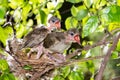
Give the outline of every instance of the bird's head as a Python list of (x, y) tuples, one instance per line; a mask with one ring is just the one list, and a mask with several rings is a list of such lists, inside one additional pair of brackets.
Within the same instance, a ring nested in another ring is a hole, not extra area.
[(61, 23), (60, 19), (56, 18), (58, 17), (52, 16), (48, 21), (49, 25), (49, 29), (52, 30), (56, 29), (54, 30), (58, 29), (57, 30), (61, 29)]
[(80, 40), (79, 33), (78, 29), (74, 28), (71, 28), (71, 29), (67, 31), (67, 40), (68, 42), (72, 42), (76, 43), (76, 41), (79, 45), (80, 44)]

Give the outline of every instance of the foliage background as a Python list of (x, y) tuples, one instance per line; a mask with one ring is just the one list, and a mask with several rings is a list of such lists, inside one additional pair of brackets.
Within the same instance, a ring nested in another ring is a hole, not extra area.
[[(105, 30), (109, 31), (108, 32), (112, 33), (113, 36), (117, 34), (116, 33), (120, 31), (120, 0), (0, 0), (0, 44), (3, 48), (7, 45), (6, 42), (9, 39), (13, 37), (13, 30), (11, 26), (4, 27), (4, 23), (10, 22), (14, 23), (14, 27), (16, 30), (16, 34), (17, 38), (23, 38), (25, 34), (26, 34), (30, 31), (37, 25), (42, 24), (47, 25), (47, 20), (50, 14), (56, 16), (61, 19), (62, 28), (63, 30), (67, 30), (73, 27), (75, 27), (79, 29), (80, 30), (82, 47), (89, 45), (95, 44), (95, 43), (100, 41), (106, 35)], [(55, 71), (55, 76), (52, 78), (55, 80), (94, 80), (94, 78), (100, 65), (101, 59), (96, 60), (95, 58), (95, 60), (91, 60), (83, 62), (73, 63), (75, 64), (71, 66), (67, 66)], [(119, 41), (115, 50), (114, 50), (110, 60), (105, 71), (104, 72), (103, 80), (109, 80), (114, 77), (119, 76), (120, 73), (119, 68), (120, 70), (119, 63), (120, 43), (120, 39)], [(91, 57), (104, 55), (107, 51), (111, 44), (109, 44), (102, 46), (98, 46), (92, 49), (88, 50), (82, 50), (81, 55), (74, 57), (74, 59), (78, 59)], [(7, 63), (3, 60), (1, 60), (0, 65), (1, 74), (0, 78), (6, 78), (7, 75), (7, 80), (14, 80), (14, 76), (10, 73), (9, 72), (9, 68), (5, 68), (7, 69), (7, 73), (6, 75), (6, 70), (3, 69), (4, 65), (8, 67)], [(77, 48), (81, 48), (81, 46), (76, 45), (78, 44), (73, 44), (71, 48), (70, 48), (68, 52), (76, 50)], [(15, 20), (9, 19), (11, 14)], [(1, 48), (0, 53), (4, 53)], [(115, 31), (115, 30), (118, 30), (114, 33), (111, 32)], [(1, 64), (6, 63), (3, 65)], [(108, 40), (109, 42), (109, 37)]]

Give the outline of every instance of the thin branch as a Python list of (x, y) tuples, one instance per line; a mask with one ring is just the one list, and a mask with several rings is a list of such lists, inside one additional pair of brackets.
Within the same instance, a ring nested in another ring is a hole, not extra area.
[(101, 64), (100, 68), (98, 72), (98, 74), (95, 79), (96, 80), (102, 80), (102, 76), (105, 68), (109, 59), (111, 55), (113, 50), (115, 49), (118, 42), (120, 38), (120, 32), (117, 37), (115, 37), (113, 41), (113, 45), (109, 48), (107, 53), (104, 58), (104, 59)]
[(90, 46), (86, 45), (88, 46), (86, 46), (82, 49), (78, 49), (76, 50), (72, 53), (66, 56), (66, 58), (67, 60), (75, 56), (75, 55), (79, 55), (77, 54), (83, 50), (88, 50), (94, 48), (98, 46), (105, 45), (111, 42), (109, 41), (103, 40), (105, 41), (101, 41)]
[(69, 65), (73, 65), (80, 62), (83, 62), (91, 60), (100, 59), (104, 58), (105, 55), (101, 55), (103, 56), (98, 56), (87, 58), (80, 59), (76, 60), (72, 60), (65, 62), (64, 62), (60, 65), (56, 67), (59, 67)]
[(22, 65), (20, 61), (16, 58), (16, 56), (9, 51), (5, 50), (7, 49), (1, 48), (6, 52), (18, 63), (21, 68), (22, 66)]
[(111, 80), (120, 80), (120, 76), (116, 77)]
[(37, 73), (37, 72), (33, 75), (34, 76), (29, 79), (30, 80), (35, 80), (43, 75), (47, 72), (53, 69), (55, 69), (55, 67), (53, 66), (49, 67), (46, 68), (46, 69), (42, 71)]

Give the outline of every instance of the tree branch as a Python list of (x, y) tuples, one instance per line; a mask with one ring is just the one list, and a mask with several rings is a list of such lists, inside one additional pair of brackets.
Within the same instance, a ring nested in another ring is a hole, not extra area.
[(118, 42), (120, 38), (120, 34), (119, 32), (118, 36), (113, 39), (113, 44), (108, 50), (107, 54), (105, 55), (104, 59), (101, 64), (98, 74), (95, 79), (96, 80), (102, 80), (102, 76), (105, 68), (109, 59), (111, 55), (113, 50), (115, 49)]
[(91, 46), (87, 45), (82, 49), (78, 49), (76, 50), (72, 53), (66, 56), (66, 58), (67, 60), (75, 56), (75, 55), (79, 55), (77, 54), (83, 50), (88, 50), (96, 47), (99, 46), (108, 44), (110, 41), (103, 40), (105, 41), (101, 41), (92, 45)]
[(47, 72), (48, 72), (53, 69), (55, 69), (55, 67), (53, 66), (49, 67), (46, 67), (45, 70), (44, 70), (40, 72), (37, 72), (33, 75), (34, 76), (29, 79), (31, 80), (35, 80), (43, 75)]

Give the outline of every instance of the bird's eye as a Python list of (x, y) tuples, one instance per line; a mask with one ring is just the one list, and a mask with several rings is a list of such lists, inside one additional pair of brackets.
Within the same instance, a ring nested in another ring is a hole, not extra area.
[(74, 34), (75, 33), (71, 32), (70, 35), (73, 36)]
[(53, 24), (55, 21), (56, 20), (52, 20)]

